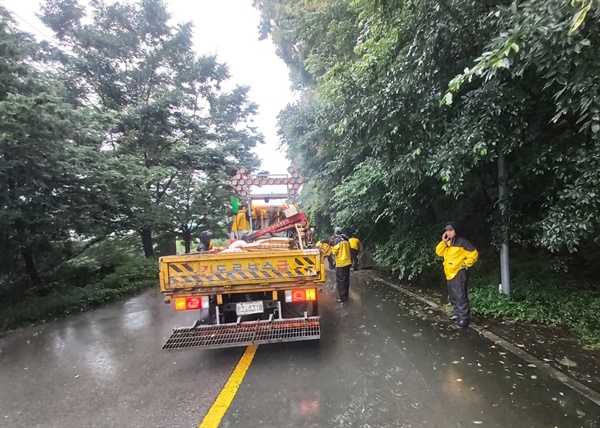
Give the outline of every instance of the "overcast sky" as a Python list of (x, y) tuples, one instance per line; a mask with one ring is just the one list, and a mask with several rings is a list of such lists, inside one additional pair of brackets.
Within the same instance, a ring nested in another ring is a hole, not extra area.
[[(219, 61), (228, 63), (233, 82), (250, 86), (250, 98), (259, 105), (259, 113), (255, 121), (267, 143), (256, 150), (262, 161), (262, 168), (274, 173), (285, 173), (289, 163), (284, 154), (278, 150), (278, 139), (276, 131), (276, 116), (283, 107), (294, 98), (290, 88), (287, 66), (275, 55), (275, 48), (271, 41), (258, 41), (259, 12), (251, 6), (251, 0), (165, 0), (175, 23), (189, 21), (194, 23), (194, 38), (195, 48), (198, 53), (217, 53)], [(0, 0), (14, 14), (22, 29), (41, 38), (44, 34), (50, 36), (51, 32), (35, 16), (40, 6), (41, 0)]]

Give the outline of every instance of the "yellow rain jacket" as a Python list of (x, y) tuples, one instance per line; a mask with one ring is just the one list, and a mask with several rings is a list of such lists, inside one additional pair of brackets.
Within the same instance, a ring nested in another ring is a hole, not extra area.
[(332, 247), (327, 243), (322, 243), (320, 240), (315, 246), (321, 249), (325, 258), (331, 255), (332, 251)]
[(363, 247), (361, 241), (357, 238), (351, 237), (353, 238), (349, 238), (349, 242), (350, 246), (351, 249), (358, 250), (359, 252), (363, 250)]
[(478, 259), (478, 253), (474, 246), (467, 240), (461, 237), (456, 237), (451, 241), (445, 242), (441, 241), (436, 248), (436, 254), (444, 259), (443, 261), (444, 271), (447, 280), (452, 280), (458, 273), (462, 269), (467, 269), (473, 266)]
[(336, 258), (336, 267), (340, 268), (345, 267), (351, 265), (351, 261), (350, 246), (349, 241), (343, 240), (337, 244), (333, 246), (331, 251)]

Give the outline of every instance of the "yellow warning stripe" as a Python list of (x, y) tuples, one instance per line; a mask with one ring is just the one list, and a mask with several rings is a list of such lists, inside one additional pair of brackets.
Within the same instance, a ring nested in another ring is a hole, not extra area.
[(200, 424), (198, 428), (217, 428), (233, 400), (255, 355), (258, 345), (249, 345), (246, 349), (240, 360), (223, 389)]
[(286, 271), (277, 271), (273, 270), (269, 271), (255, 271), (233, 272), (227, 272), (211, 274), (194, 275), (178, 274), (172, 275), (169, 277), (169, 281), (174, 284), (197, 283), (209, 283), (224, 281), (236, 280), (240, 281), (245, 280), (270, 279), (281, 278), (292, 278), (310, 275), (311, 276), (316, 276), (318, 272), (309, 268), (297, 268), (293, 272), (288, 270)]
[(284, 268), (279, 268), (275, 267), (271, 268), (253, 269), (240, 269), (222, 268), (221, 270), (211, 269), (209, 270), (207, 266), (203, 266), (202, 269), (195, 269), (188, 264), (169, 263), (170, 275), (175, 275), (179, 274), (184, 275), (214, 275), (218, 274), (223, 275), (243, 275), (241, 276), (258, 274), (263, 275), (270, 274), (275, 272), (290, 276), (294, 276), (294, 272), (301, 275), (307, 273), (313, 272), (315, 269), (314, 263), (310, 264), (305, 263), (293, 266), (288, 266)]

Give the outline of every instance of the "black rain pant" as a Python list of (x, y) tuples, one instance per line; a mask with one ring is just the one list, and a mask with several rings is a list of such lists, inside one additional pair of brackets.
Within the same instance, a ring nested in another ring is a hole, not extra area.
[(358, 257), (359, 251), (356, 249), (352, 249), (350, 250), (352, 263), (353, 268), (355, 271), (358, 270)]
[(453, 279), (447, 281), (448, 295), (453, 308), (453, 314), (457, 316), (460, 321), (470, 321), (470, 307), (468, 295), (468, 279), (466, 269), (461, 269)]
[(343, 267), (336, 267), (336, 278), (337, 288), (340, 300), (344, 301), (348, 300), (350, 281), (350, 265)]
[(326, 256), (326, 257), (328, 261), (329, 267), (330, 269), (334, 269), (335, 267), (335, 263), (334, 259), (332, 255), (328, 255), (330, 256)]

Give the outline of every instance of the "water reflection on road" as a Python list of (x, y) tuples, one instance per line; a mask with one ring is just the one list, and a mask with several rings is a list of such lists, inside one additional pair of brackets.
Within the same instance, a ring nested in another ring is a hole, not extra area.
[[(600, 407), (472, 330), (458, 331), (446, 320), (434, 317), (429, 307), (371, 280), (368, 272), (353, 273), (349, 304), (335, 304), (335, 287), (330, 278), (320, 299), (323, 338), (319, 341), (260, 345), (234, 400), (220, 427), (434, 427), (482, 425), (488, 427), (570, 427), (599, 428)], [(210, 350), (160, 351), (173, 327), (192, 324), (198, 314), (191, 312), (178, 313), (162, 303), (162, 296), (154, 289), (135, 297), (102, 309), (4, 335), (0, 340), (0, 427), (120, 427), (197, 426), (215, 400), (242, 355), (244, 348)]]
[[(13, 427), (29, 427), (38, 426), (53, 427), (118, 426), (195, 426), (211, 404), (239, 358), (243, 350), (233, 349), (217, 355), (197, 350), (190, 352), (161, 352), (162, 345), (174, 327), (191, 324), (196, 317), (194, 313), (177, 313), (162, 303), (162, 297), (157, 290), (151, 290), (128, 300), (105, 308), (8, 334), (0, 338), (0, 426)], [(199, 375), (207, 382), (200, 387), (192, 379)]]

